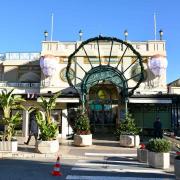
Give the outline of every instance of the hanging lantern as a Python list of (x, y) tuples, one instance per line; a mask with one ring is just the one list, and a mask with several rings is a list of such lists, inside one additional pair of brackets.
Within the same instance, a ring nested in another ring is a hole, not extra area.
[(162, 55), (157, 54), (157, 55), (152, 56), (148, 61), (148, 66), (149, 68), (155, 76), (161, 76), (166, 69), (167, 67), (168, 62), (167, 61), (166, 57)]
[(48, 76), (52, 76), (56, 71), (58, 64), (58, 59), (52, 55), (44, 55), (46, 56), (42, 56), (40, 59), (40, 66), (44, 74), (44, 75)]

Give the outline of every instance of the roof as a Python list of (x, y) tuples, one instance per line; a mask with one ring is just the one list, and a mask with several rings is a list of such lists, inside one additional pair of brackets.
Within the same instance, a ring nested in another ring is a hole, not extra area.
[(180, 87), (180, 78), (177, 79), (168, 84), (168, 86)]

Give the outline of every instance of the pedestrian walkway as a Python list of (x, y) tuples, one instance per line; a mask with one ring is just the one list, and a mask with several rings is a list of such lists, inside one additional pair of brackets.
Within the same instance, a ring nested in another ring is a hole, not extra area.
[(136, 154), (136, 148), (123, 148), (119, 146), (119, 142), (117, 141), (111, 140), (93, 139), (93, 145), (88, 147), (77, 147), (73, 145), (73, 140), (69, 140), (59, 139), (60, 145), (59, 152), (54, 154), (42, 154), (38, 153), (35, 147), (35, 142), (33, 138), (32, 139), (29, 144), (30, 145), (25, 145), (24, 142), (25, 139), (22, 137), (18, 137), (18, 152), (13, 153), (1, 152), (0, 154), (0, 158), (20, 158), (24, 159), (28, 158), (31, 159), (44, 158), (55, 159), (58, 157), (56, 156), (61, 156), (63, 158), (89, 158), (89, 156), (85, 156), (85, 153), (104, 153), (121, 154), (125, 152), (128, 153), (132, 153)]
[(134, 154), (115, 154), (89, 153), (85, 153), (85, 156), (98, 157), (104, 157), (103, 159), (85, 160), (78, 160), (75, 164), (73, 168), (72, 166), (71, 173), (65, 178), (71, 180), (75, 179), (82, 180), (80, 179), (87, 180), (122, 180), (171, 180), (175, 179), (173, 171), (167, 170), (166, 172), (165, 170), (149, 168), (147, 164), (138, 162), (136, 159), (136, 155)]
[(77, 147), (73, 146), (73, 140), (66, 140), (60, 139), (60, 148), (58, 153), (54, 154), (41, 154), (36, 151), (35, 146), (35, 142), (31, 141), (29, 145), (24, 145), (24, 138), (20, 137), (18, 139), (18, 153), (0, 153), (0, 158), (7, 158), (26, 159), (30, 159), (37, 160), (42, 158), (48, 160), (46, 159), (56, 160), (58, 155), (63, 159), (74, 159), (76, 162), (71, 169), (70, 173), (64, 178), (68, 179), (99, 180), (105, 179), (118, 180), (154, 180), (169, 180), (174, 179), (174, 171), (172, 165), (167, 171), (158, 169), (149, 168), (146, 163), (141, 163), (137, 161), (137, 153), (136, 148), (125, 148), (119, 146), (119, 141), (97, 139), (93, 139), (93, 145), (88, 147)]

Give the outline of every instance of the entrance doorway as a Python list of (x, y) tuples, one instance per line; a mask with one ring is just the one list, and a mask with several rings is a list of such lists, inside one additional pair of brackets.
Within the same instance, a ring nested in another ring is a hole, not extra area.
[(91, 88), (89, 92), (89, 114), (91, 126), (94, 132), (95, 136), (101, 135), (106, 136), (112, 136), (114, 135), (114, 131), (118, 120), (117, 118), (118, 108), (118, 95), (117, 90), (115, 86), (111, 84), (99, 84), (92, 87)]

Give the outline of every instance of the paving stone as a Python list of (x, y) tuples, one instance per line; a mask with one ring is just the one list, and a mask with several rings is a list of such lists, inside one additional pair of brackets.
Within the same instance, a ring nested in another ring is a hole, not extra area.
[(24, 154), (22, 153), (12, 153), (12, 158), (23, 158), (24, 156)]
[(57, 158), (58, 155), (56, 154), (45, 154), (45, 157), (48, 158)]
[(24, 153), (23, 158), (35, 158), (35, 157), (34, 153)]
[(12, 153), (7, 152), (3, 152), (2, 155), (3, 158), (12, 158)]

